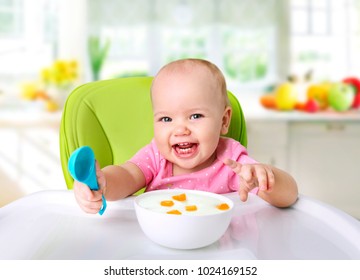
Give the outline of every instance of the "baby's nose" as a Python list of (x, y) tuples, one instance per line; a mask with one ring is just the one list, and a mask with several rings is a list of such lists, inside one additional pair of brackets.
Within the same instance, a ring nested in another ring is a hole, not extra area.
[(191, 133), (191, 132), (187, 126), (183, 124), (180, 124), (176, 126), (175, 131), (175, 135), (177, 136), (190, 135)]

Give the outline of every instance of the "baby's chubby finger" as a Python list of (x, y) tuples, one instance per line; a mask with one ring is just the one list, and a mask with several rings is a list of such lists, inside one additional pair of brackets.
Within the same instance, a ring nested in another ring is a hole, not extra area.
[(275, 182), (274, 174), (273, 173), (270, 167), (263, 165), (261, 169), (256, 170), (256, 174), (258, 179), (259, 189), (263, 191), (271, 191)]
[(240, 188), (238, 192), (240, 197), (240, 199), (243, 203), (244, 202), (247, 200), (248, 196), (248, 191), (247, 193), (246, 189)]
[(102, 191), (93, 191), (86, 185), (80, 182), (76, 181), (74, 181), (74, 190), (75, 198), (78, 203), (83, 210), (87, 213), (91, 213), (93, 214), (98, 213), (102, 205)]
[(224, 162), (224, 164), (231, 168), (235, 173), (239, 174), (241, 172), (242, 164), (239, 163), (231, 159), (226, 159), (222, 162)]
[(257, 179), (259, 189), (264, 191), (268, 190), (268, 182), (267, 173), (265, 169), (261, 166), (257, 166), (257, 168), (255, 168), (255, 175)]
[(76, 197), (79, 197), (85, 200), (90, 201), (96, 201), (101, 200), (102, 196), (102, 191), (93, 191), (85, 184), (81, 182), (75, 181), (74, 182), (74, 192)]

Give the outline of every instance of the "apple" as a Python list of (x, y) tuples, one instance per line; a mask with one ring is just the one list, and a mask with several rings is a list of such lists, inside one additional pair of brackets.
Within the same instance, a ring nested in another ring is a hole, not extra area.
[(318, 111), (319, 111), (320, 107), (319, 103), (314, 99), (309, 99), (305, 104), (304, 109), (305, 111), (310, 113), (314, 113)]
[(298, 100), (298, 95), (295, 84), (290, 83), (283, 83), (277, 87), (275, 94), (275, 98), (276, 108), (280, 110), (293, 110)]
[(329, 104), (334, 110), (339, 111), (345, 111), (351, 108), (354, 98), (354, 89), (349, 85), (345, 83), (339, 82), (338, 83), (334, 83), (330, 88), (328, 94), (328, 100)]
[(357, 93), (354, 97), (354, 102), (353, 100), (352, 108), (356, 108), (356, 109), (360, 108), (360, 93)]
[(360, 93), (360, 80), (356, 77), (346, 77), (348, 78), (344, 78), (342, 82), (345, 83), (346, 83), (354, 87), (355, 89), (355, 94)]
[(355, 97), (352, 106), (352, 108), (360, 108), (360, 101), (359, 103), (360, 95), (360, 79), (359, 79), (356, 77), (348, 77), (344, 79), (343, 78), (343, 82), (348, 84), (352, 86), (354, 89)]

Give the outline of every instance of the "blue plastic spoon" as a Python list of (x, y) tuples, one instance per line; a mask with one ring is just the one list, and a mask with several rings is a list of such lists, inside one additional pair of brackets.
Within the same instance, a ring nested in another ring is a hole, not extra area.
[[(100, 190), (97, 182), (96, 173), (95, 156), (93, 150), (88, 146), (82, 146), (74, 151), (71, 155), (68, 164), (68, 168), (71, 175), (74, 179), (87, 185), (92, 190)], [(105, 197), (102, 194), (102, 200), (103, 204), (101, 209), (100, 209), (99, 213), (101, 216), (104, 212), (107, 206)]]

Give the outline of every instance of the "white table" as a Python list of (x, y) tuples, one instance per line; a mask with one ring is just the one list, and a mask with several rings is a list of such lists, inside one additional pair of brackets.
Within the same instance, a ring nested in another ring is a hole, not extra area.
[(230, 227), (220, 240), (205, 248), (193, 250), (175, 250), (159, 246), (148, 239), (141, 230), (137, 222), (133, 205), (133, 197), (115, 202), (108, 202), (108, 208), (103, 216), (86, 214), (76, 204), (72, 191), (43, 191), (26, 196), (0, 209), (0, 259), (12, 260), (17, 259), (50, 259), (54, 260), (79, 259), (127, 259), (131, 260), (144, 259), (286, 259), (360, 259), (360, 222), (345, 213), (303, 195), (294, 206), (288, 209), (279, 209), (271, 206), (256, 196), (251, 195), (246, 203), (241, 203), (236, 193), (227, 195), (237, 203)]

